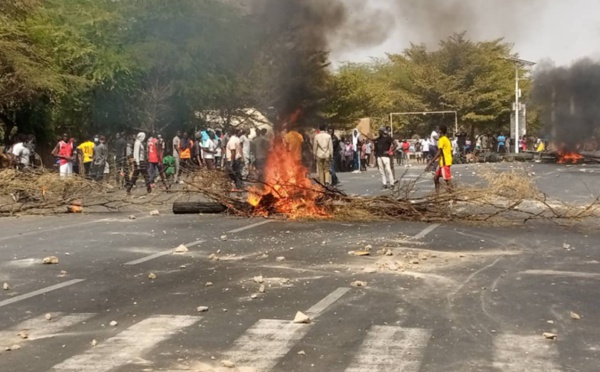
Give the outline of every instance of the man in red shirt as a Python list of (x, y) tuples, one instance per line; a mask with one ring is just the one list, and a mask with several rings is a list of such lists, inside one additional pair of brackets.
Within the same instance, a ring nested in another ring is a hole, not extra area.
[(407, 165), (408, 167), (409, 163), (410, 143), (406, 140), (404, 139), (402, 143), (403, 157), (403, 162), (406, 167)]
[(65, 133), (52, 151), (52, 155), (58, 158), (59, 163), (59, 167), (60, 177), (62, 178), (71, 176), (73, 172), (72, 169), (72, 163), (73, 145), (69, 141), (69, 136)]

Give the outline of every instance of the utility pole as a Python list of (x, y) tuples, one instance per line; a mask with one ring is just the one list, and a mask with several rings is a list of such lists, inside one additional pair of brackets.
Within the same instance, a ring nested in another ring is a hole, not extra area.
[(520, 117), (520, 103), (521, 91), (519, 87), (519, 81), (521, 80), (519, 76), (519, 69), (525, 66), (529, 67), (535, 65), (535, 63), (530, 61), (514, 58), (507, 58), (515, 63), (515, 110), (515, 134), (514, 143), (515, 153), (519, 153), (519, 143), (520, 125), (519, 121)]

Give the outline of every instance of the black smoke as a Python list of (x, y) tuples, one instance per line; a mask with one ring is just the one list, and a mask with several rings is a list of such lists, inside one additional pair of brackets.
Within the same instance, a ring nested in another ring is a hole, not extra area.
[(564, 143), (569, 149), (574, 150), (594, 136), (598, 136), (600, 129), (600, 63), (587, 59), (579, 61), (568, 67), (561, 67), (557, 68), (549, 66), (541, 67), (534, 75), (533, 101), (540, 109), (540, 118), (546, 134), (558, 144)]

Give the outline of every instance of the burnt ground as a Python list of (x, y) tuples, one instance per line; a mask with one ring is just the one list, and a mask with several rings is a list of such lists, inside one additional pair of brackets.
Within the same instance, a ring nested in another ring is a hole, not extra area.
[[(128, 219), (129, 213), (70, 216), (7, 218), (0, 220), (0, 283), (8, 283), (9, 289), (0, 292), (0, 371), (115, 371), (122, 372), (161, 371), (319, 371), (597, 371), (600, 354), (600, 302), (597, 289), (600, 278), (600, 234), (593, 228), (563, 227), (542, 223), (508, 227), (495, 227), (399, 222), (346, 223), (249, 220), (222, 216), (175, 216), (165, 211), (158, 217), (139, 212), (136, 219)], [(534, 165), (533, 172), (546, 192), (570, 201), (587, 202), (586, 190), (600, 190), (592, 168)], [(379, 186), (374, 170), (362, 175), (343, 174), (343, 187), (350, 193), (367, 194)], [(454, 171), (460, 182), (469, 182), (475, 170), (462, 165)], [(303, 311), (313, 319), (309, 324), (292, 324), (296, 311)], [(41, 265), (42, 258), (53, 255), (60, 259), (57, 265)], [(171, 254), (173, 248), (185, 243), (190, 251), (180, 255)], [(556, 340), (546, 339), (543, 332), (556, 334)], [(370, 250), (369, 255), (359, 256), (349, 253)], [(222, 366), (225, 360), (236, 364), (230, 368)], [(207, 306), (208, 312), (198, 312), (198, 306)], [(356, 280), (366, 285), (355, 288)]]

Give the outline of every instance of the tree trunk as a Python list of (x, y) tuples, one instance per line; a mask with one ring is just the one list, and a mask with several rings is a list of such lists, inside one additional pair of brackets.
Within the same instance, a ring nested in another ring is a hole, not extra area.
[(189, 201), (187, 202), (174, 202), (173, 207), (173, 214), (197, 214), (201, 213), (210, 214), (217, 214), (225, 212), (228, 208), (222, 204), (215, 202), (193, 202)]
[(0, 113), (0, 119), (4, 124), (5, 128), (3, 142), (5, 146), (10, 146), (10, 136), (13, 130), (16, 126), (15, 122), (7, 115), (1, 112)]

